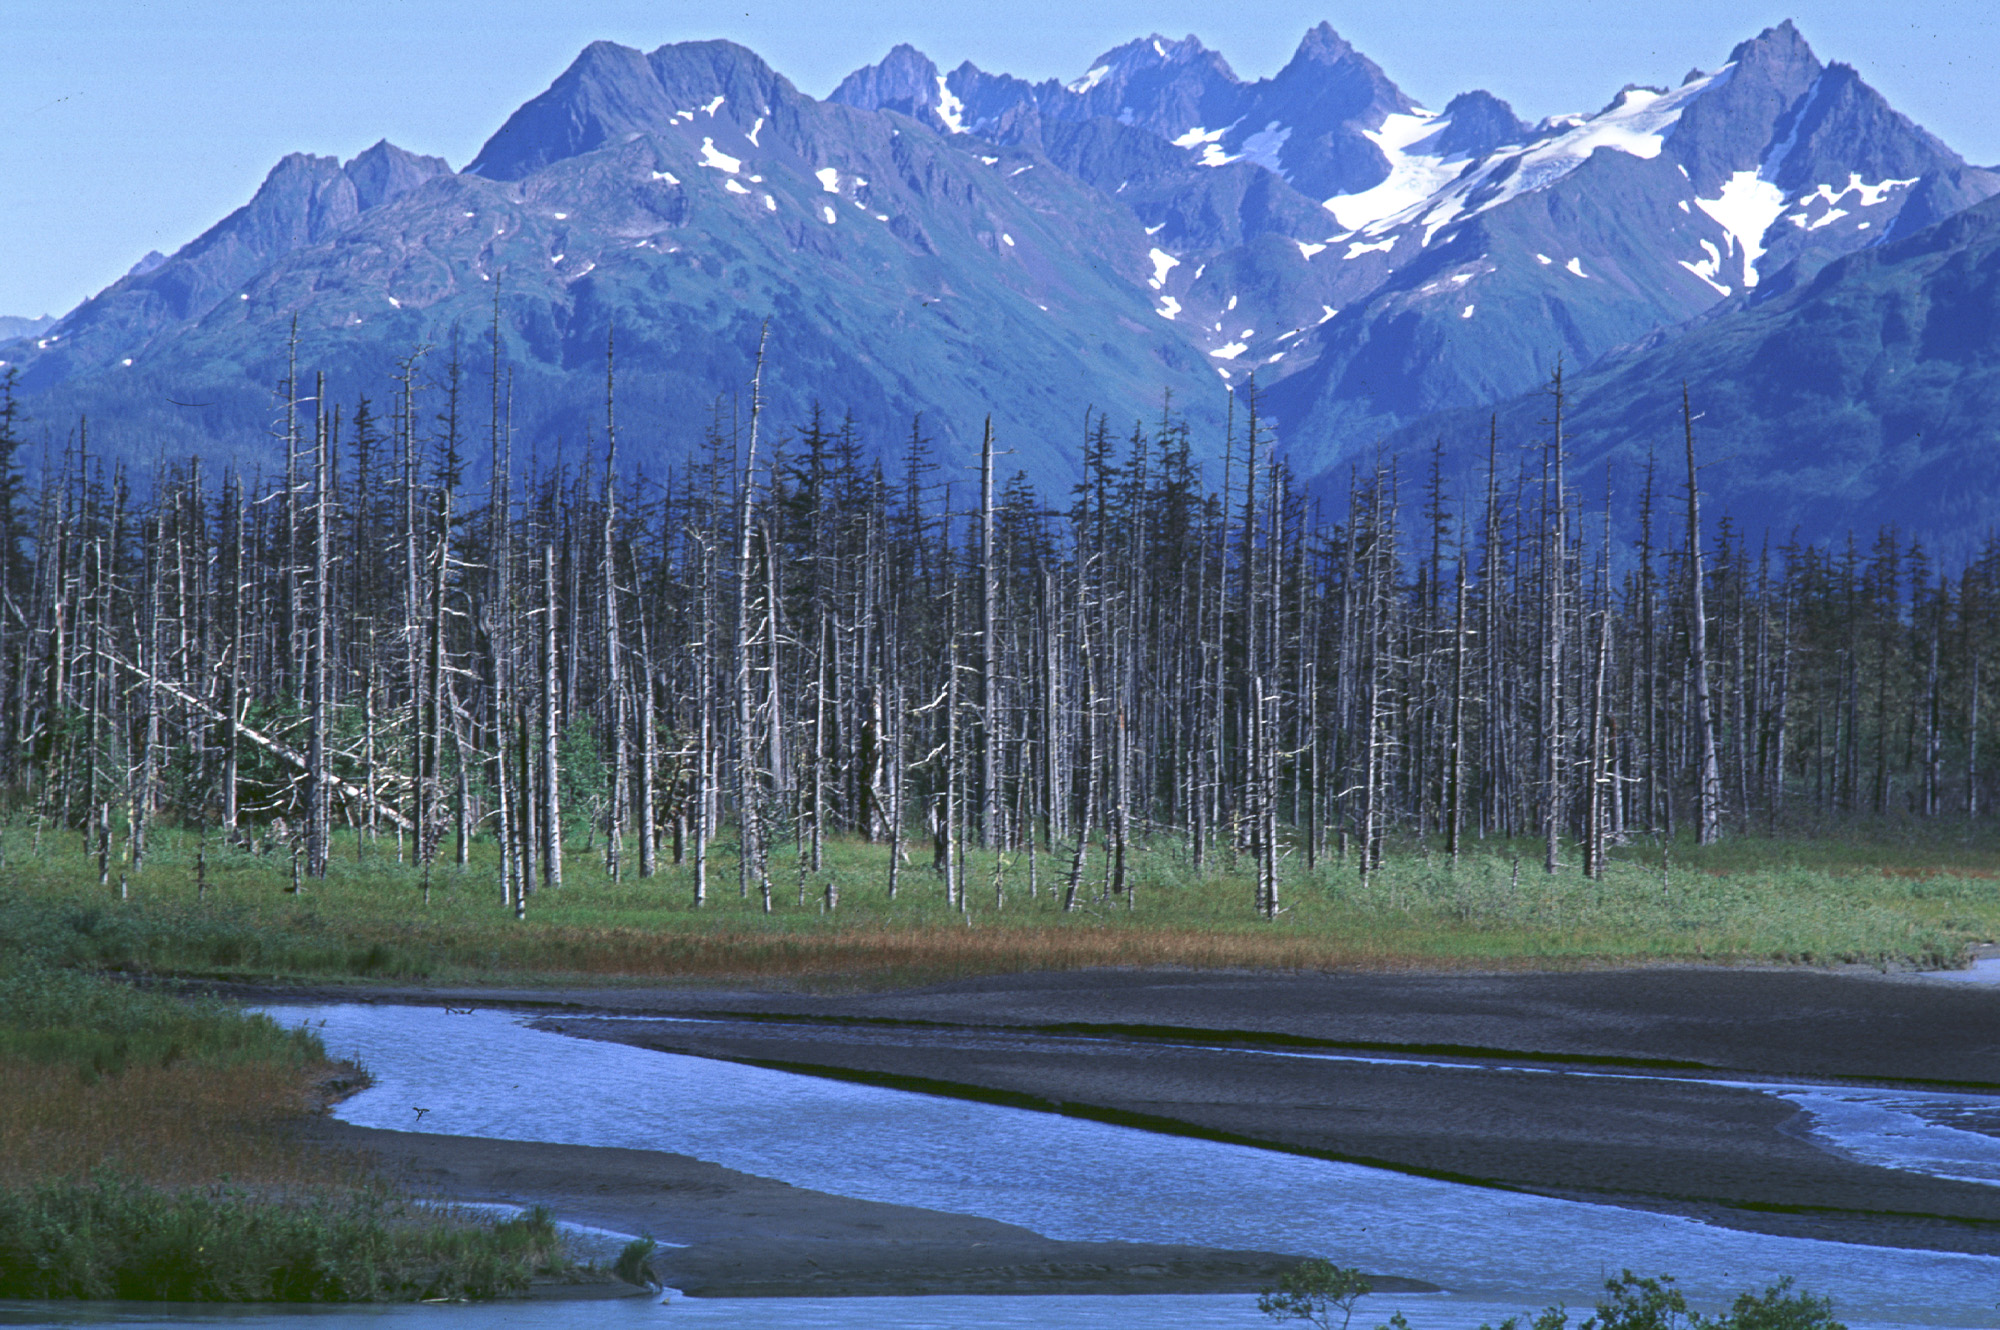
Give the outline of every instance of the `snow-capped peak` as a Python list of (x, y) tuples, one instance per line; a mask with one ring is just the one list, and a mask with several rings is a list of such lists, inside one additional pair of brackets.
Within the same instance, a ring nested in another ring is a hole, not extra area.
[[(1596, 115), (1555, 117), (1543, 122), (1544, 135), (1525, 147), (1506, 147), (1452, 173), (1442, 169), (1443, 160), (1423, 154), (1424, 124), (1408, 123), (1413, 117), (1390, 116), (1372, 137), (1392, 162), (1391, 178), (1365, 194), (1328, 199), (1325, 206), (1351, 228), (1377, 236), (1396, 226), (1423, 222), (1426, 243), (1444, 226), (1560, 181), (1601, 148), (1645, 158), (1657, 157), (1686, 107), (1734, 68), (1727, 66), (1713, 74), (1695, 79), (1668, 93), (1634, 86), (1623, 91), (1610, 105)], [(1437, 192), (1409, 200), (1427, 179), (1439, 183)], [(1400, 184), (1405, 205), (1392, 208)]]

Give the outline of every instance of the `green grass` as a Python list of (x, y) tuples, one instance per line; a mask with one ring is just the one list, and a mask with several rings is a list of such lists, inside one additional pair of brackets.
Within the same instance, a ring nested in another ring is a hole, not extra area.
[[(612, 883), (598, 854), (571, 851), (562, 890), (536, 893), (522, 922), (502, 902), (492, 846), (479, 844), (466, 868), (444, 861), (425, 873), (396, 859), (393, 840), (370, 846), (342, 836), (327, 878), (292, 895), (289, 857), (262, 856), (206, 842), (206, 890), (197, 894), (195, 837), (157, 831), (143, 873), (125, 872), (128, 898), (102, 885), (78, 834), (13, 825), (0, 833), (9, 867), (0, 871), (0, 945), (27, 945), (64, 967), (216, 979), (464, 983), (774, 980), (814, 984), (894, 984), (1009, 971), (1107, 965), (1506, 968), (1682, 961), (1838, 963), (1933, 967), (1959, 964), (1970, 945), (2000, 936), (2000, 836), (1982, 826), (1877, 824), (1832, 840), (1732, 839), (1712, 848), (1636, 844), (1618, 849), (1603, 880), (1540, 871), (1541, 847), (1490, 842), (1455, 866), (1420, 845), (1401, 845), (1368, 881), (1330, 859), (1308, 873), (1296, 854), (1285, 863), (1277, 921), (1257, 916), (1247, 862), (1195, 872), (1174, 844), (1134, 854), (1131, 899), (1100, 892), (1101, 852), (1093, 848), (1083, 910), (1062, 912), (1058, 892), (1067, 854), (1039, 855), (1037, 892), (1030, 897), (1025, 853), (967, 855), (968, 909), (953, 911), (926, 860), (904, 865), (898, 899), (887, 899), (888, 850), (848, 839), (829, 844), (823, 873), (800, 873), (788, 843), (772, 859), (776, 910), (765, 915), (755, 889), (742, 899), (726, 844), (712, 856), (708, 905), (691, 907), (692, 865)], [(839, 886), (838, 911), (824, 908), (828, 882)]]
[(358, 1072), (331, 1064), (317, 1038), (207, 998), (179, 998), (89, 972), (86, 939), (99, 932), (86, 907), (23, 897), (9, 888), (0, 907), (0, 1297), (335, 1301), (491, 1297), (524, 1288), (534, 1276), (569, 1272), (562, 1244), (546, 1213), (497, 1224), (416, 1207), (344, 1156), (307, 1148), (292, 1128), (338, 1084), (359, 1084)]
[(86, 1182), (64, 1180), (0, 1191), (0, 1297), (212, 1301), (340, 1302), (494, 1297), (525, 1289), (533, 1277), (569, 1269), (560, 1236), (545, 1210), (489, 1225), (418, 1209), (386, 1189), (330, 1190), (273, 1198), (222, 1186), (167, 1189), (102, 1176)]

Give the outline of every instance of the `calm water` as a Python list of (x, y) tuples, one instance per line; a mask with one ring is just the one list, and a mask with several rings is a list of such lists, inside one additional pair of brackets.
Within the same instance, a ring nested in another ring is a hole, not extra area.
[[(1452, 1291), (1440, 1296), (1383, 1295), (1365, 1301), (1355, 1327), (1369, 1330), (1400, 1307), (1418, 1330), (1461, 1330), (1557, 1301), (1588, 1308), (1608, 1274), (1674, 1272), (1691, 1295), (1712, 1306), (1785, 1275), (1835, 1298), (1840, 1316), (1856, 1329), (2000, 1326), (2000, 1260), (1762, 1237), (1667, 1217), (1464, 1187), (1351, 1166), (1005, 1108), (824, 1080), (578, 1039), (533, 1029), (508, 1012), (449, 1014), (434, 1008), (342, 1005), (268, 1008), (283, 1023), (313, 1023), (333, 1052), (362, 1060), (377, 1082), (338, 1110), (357, 1125), (413, 1130), (452, 1134), (672, 1150), (821, 1191), (992, 1217), (1060, 1238), (1136, 1240), (1321, 1252), (1349, 1265), (1432, 1280)], [(1108, 1330), (1270, 1326), (1246, 1296), (711, 1300), (458, 1309), (402, 1308), (273, 1313), (93, 1306), (51, 1318), (44, 1307), (0, 1309), (0, 1323), (162, 1325), (199, 1322), (289, 1327), (378, 1324), (417, 1316), (428, 1326), (616, 1326), (628, 1323), (889, 1330), (1059, 1325)], [(1988, 1099), (1789, 1086), (1771, 1088), (1810, 1112), (1827, 1142), (1874, 1162), (1987, 1181), (2000, 1180), (2000, 1152)]]

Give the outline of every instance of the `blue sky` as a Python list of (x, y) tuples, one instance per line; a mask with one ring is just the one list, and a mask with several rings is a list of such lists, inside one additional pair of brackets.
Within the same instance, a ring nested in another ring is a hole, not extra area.
[(1196, 33), (1247, 79), (1275, 72), (1309, 26), (1325, 18), (1421, 103), (1439, 108), (1455, 92), (1482, 86), (1508, 99), (1525, 118), (1599, 107), (1625, 82), (1676, 83), (1690, 67), (1715, 68), (1738, 40), (1791, 16), (1823, 59), (1851, 63), (1894, 104), (1978, 164), (2000, 163), (2000, 8), (1987, 0), (1428, 0), (1391, 5), (1378, 0), (992, 0), (984, 5), (920, 0), (285, 0), (0, 0), (0, 314), (61, 313), (117, 277), (151, 248), (171, 252), (248, 198), (275, 160), (291, 150), (350, 157), (380, 138), (463, 165), (512, 109), (542, 90), (589, 40), (605, 38), (648, 49), (672, 41), (724, 37), (750, 45), (809, 94), (823, 97), (846, 72), (909, 40), (947, 69), (963, 60), (1030, 78), (1079, 76), (1098, 52), (1137, 35)]

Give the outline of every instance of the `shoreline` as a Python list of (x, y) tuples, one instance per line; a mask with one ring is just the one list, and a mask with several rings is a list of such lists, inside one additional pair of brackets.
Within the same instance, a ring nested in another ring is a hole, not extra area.
[[(318, 1118), (303, 1129), (308, 1142), (369, 1157), (390, 1177), (413, 1191), (449, 1202), (545, 1204), (561, 1219), (617, 1232), (649, 1235), (664, 1244), (649, 1262), (657, 1281), (690, 1297), (908, 1296), (934, 1294), (1248, 1294), (1269, 1287), (1306, 1256), (1164, 1244), (1058, 1241), (1000, 1221), (819, 1193), (674, 1153), (389, 1131)], [(1378, 1293), (1437, 1292), (1437, 1285), (1403, 1277), (1370, 1275)]]

